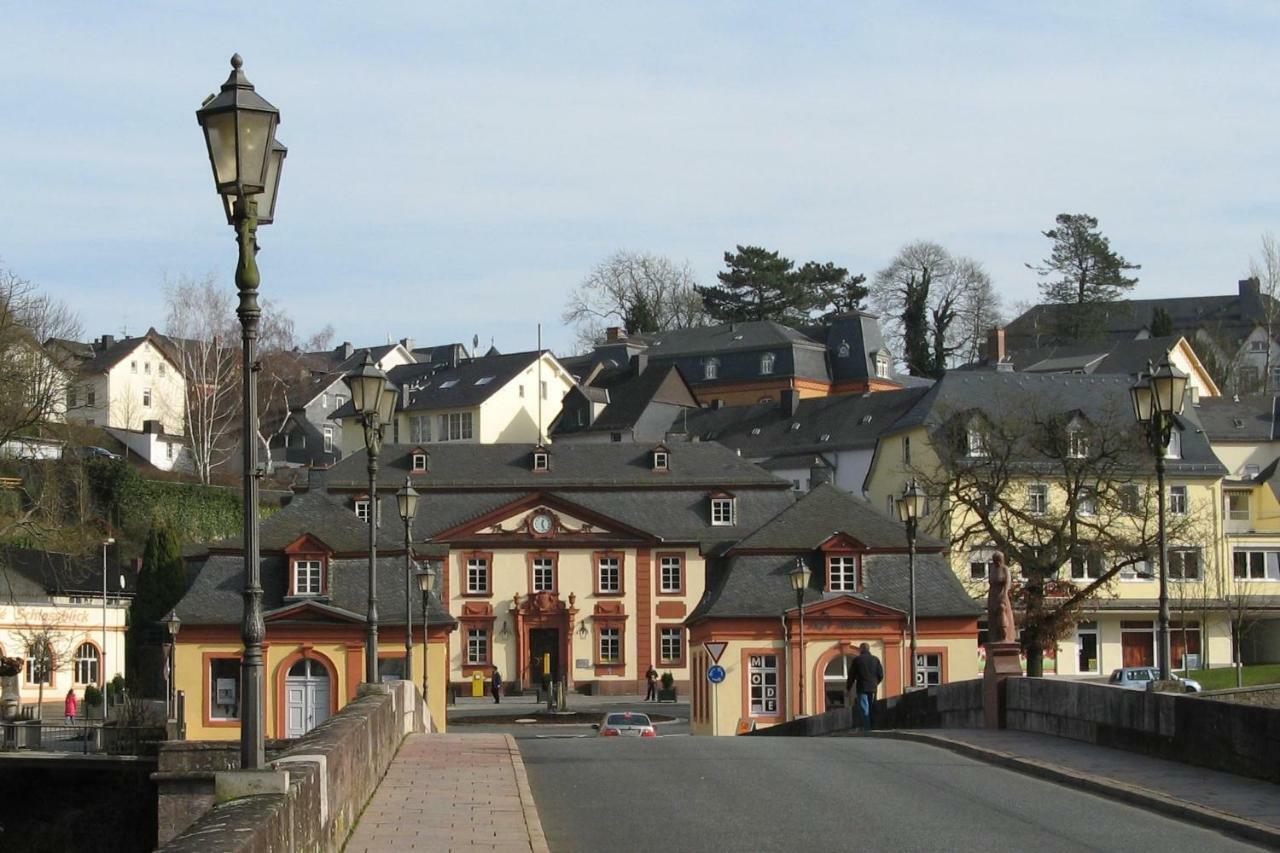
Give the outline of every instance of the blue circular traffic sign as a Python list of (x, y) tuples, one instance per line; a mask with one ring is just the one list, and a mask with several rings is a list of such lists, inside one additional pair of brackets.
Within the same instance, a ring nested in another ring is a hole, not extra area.
[(714, 685), (722, 682), (726, 679), (726, 671), (721, 665), (714, 665), (707, 670), (707, 680)]

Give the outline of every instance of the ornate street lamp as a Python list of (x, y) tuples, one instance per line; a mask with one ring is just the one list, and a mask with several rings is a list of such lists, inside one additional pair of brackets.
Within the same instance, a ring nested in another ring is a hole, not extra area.
[(1159, 609), (1157, 639), (1159, 676), (1162, 681), (1171, 678), (1170, 616), (1168, 596), (1167, 569), (1165, 472), (1165, 459), (1175, 423), (1175, 417), (1183, 411), (1188, 376), (1171, 364), (1167, 354), (1154, 370), (1149, 362), (1147, 371), (1130, 390), (1136, 420), (1145, 427), (1148, 444), (1154, 454), (1157, 480)]
[(429, 600), (437, 580), (437, 571), (429, 561), (425, 567), (417, 571), (417, 579), (422, 598), (423, 629), (424, 639), (424, 650), (423, 654), (424, 666), (422, 689), (424, 705), (429, 708), (428, 687), (429, 659), (428, 634)]
[(799, 614), (799, 693), (796, 716), (804, 715), (805, 680), (804, 617), (803, 598), (810, 581), (811, 571), (802, 557), (797, 557), (794, 568), (787, 573), (796, 597)]
[(895, 502), (899, 518), (905, 525), (908, 544), (910, 654), (909, 677), (909, 686), (916, 687), (917, 663), (916, 577), (915, 569), (916, 541), (918, 519), (924, 515), (927, 504), (927, 498), (914, 479)]
[(366, 656), (366, 683), (378, 683), (378, 619), (376, 593), (376, 535), (379, 519), (376, 483), (378, 460), (385, 429), (393, 416), (397, 393), (388, 383), (385, 375), (375, 364), (370, 352), (366, 351), (363, 362), (344, 378), (351, 392), (353, 405), (362, 424), (368, 462), (369, 500), (368, 598)]
[(405, 541), (405, 589), (406, 593), (405, 614), (405, 680), (412, 680), (412, 624), (411, 590), (412, 586), (411, 525), (416, 513), (419, 495), (412, 487), (410, 478), (406, 475), (405, 484), (396, 494), (398, 508), (400, 516), (404, 523)]
[(175, 611), (171, 610), (167, 617), (163, 620), (169, 639), (169, 657), (166, 668), (166, 684), (167, 720), (172, 718), (175, 705), (174, 700), (173, 689), (176, 684), (174, 665), (176, 661), (176, 640), (180, 627), (181, 621)]
[[(238, 53), (231, 58), (232, 71), (218, 94), (207, 98), (195, 115), (203, 131), (218, 194), (236, 231), (239, 251), (235, 280), (239, 296), (237, 312), (242, 328), (242, 431), (244, 571), (242, 638), (244, 646), (241, 670), (241, 769), (262, 769), (264, 765), (263, 642), (265, 638), (259, 560), (258, 477), (257, 449), (258, 423), (256, 377), (257, 347), (261, 310), (257, 299), (260, 277), (256, 262), (258, 225), (272, 221), (285, 148), (274, 140), (280, 112), (256, 92), (242, 71), (242, 60)], [(259, 202), (265, 194), (267, 218), (259, 218)]]

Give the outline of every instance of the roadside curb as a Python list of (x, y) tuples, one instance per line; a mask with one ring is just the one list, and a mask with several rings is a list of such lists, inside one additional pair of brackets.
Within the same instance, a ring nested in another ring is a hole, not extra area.
[(506, 733), (505, 738), (513, 768), (532, 853), (550, 853), (531, 790), (526, 770), (517, 745), (513, 736)]
[(1060, 765), (982, 747), (942, 736), (913, 731), (879, 731), (870, 733), (872, 737), (912, 741), (940, 747), (984, 762), (1004, 767), (1013, 771), (1067, 785), (1196, 824), (1221, 831), (1243, 839), (1280, 849), (1280, 829), (1242, 817), (1176, 798), (1141, 786), (1104, 777), (1086, 775)]

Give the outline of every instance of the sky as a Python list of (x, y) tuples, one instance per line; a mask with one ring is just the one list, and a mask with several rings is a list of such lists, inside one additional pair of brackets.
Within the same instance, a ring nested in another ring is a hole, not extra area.
[(289, 146), (274, 223), (259, 230), (262, 295), (289, 314), (303, 337), (327, 325), (358, 346), (411, 336), (419, 345), (491, 339), (502, 352), (534, 348), (539, 321), (548, 347), (568, 355), (575, 337), (559, 319), (569, 293), (597, 263), (618, 249), (651, 252), (687, 263), (709, 284), (735, 244), (759, 244), (799, 261), (831, 261), (871, 277), (907, 242), (927, 238), (984, 263), (1008, 307), (1037, 299), (1038, 278), (1024, 266), (1048, 255), (1047, 230), (1059, 212), (1092, 213), (1118, 252), (1141, 266), (1135, 297), (1233, 293), (1264, 233), (1280, 230), (1280, 6), (1270, 2), (886, 3), (843, 2), (447, 3), (22, 3), (0, 0), (5, 45), (0, 108), (0, 263), (78, 311), (86, 338), (164, 327), (164, 280), (212, 274), (234, 291), (235, 241), (223, 217), (194, 111), (227, 78), (231, 53), (241, 52), (248, 79), (282, 112), (278, 137)]

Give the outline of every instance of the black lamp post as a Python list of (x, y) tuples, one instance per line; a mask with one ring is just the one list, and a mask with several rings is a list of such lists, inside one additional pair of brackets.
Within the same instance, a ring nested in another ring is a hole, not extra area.
[(915, 565), (917, 528), (919, 519), (924, 513), (927, 501), (926, 496), (920, 489), (913, 479), (902, 495), (895, 500), (899, 519), (905, 524), (908, 546), (910, 658), (909, 671), (909, 685), (913, 687), (917, 686), (917, 637)]
[(1153, 369), (1148, 364), (1148, 370), (1130, 390), (1136, 420), (1145, 427), (1147, 441), (1155, 457), (1158, 495), (1158, 558), (1159, 608), (1157, 638), (1159, 676), (1162, 681), (1171, 678), (1170, 617), (1168, 595), (1167, 570), (1165, 471), (1165, 457), (1171, 440), (1175, 416), (1180, 415), (1183, 409), (1188, 376), (1170, 363), (1167, 353), (1159, 365)]
[(274, 139), (280, 113), (256, 92), (241, 70), (242, 60), (238, 53), (231, 58), (232, 72), (218, 94), (207, 98), (195, 115), (204, 133), (215, 182), (230, 224), (236, 229), (239, 254), (235, 278), (239, 298), (237, 314), (242, 327), (242, 429), (244, 572), (242, 638), (244, 646), (241, 670), (241, 769), (261, 769), (264, 765), (263, 647), (265, 628), (262, 616), (259, 547), (257, 438), (259, 434), (256, 385), (257, 343), (261, 313), (257, 297), (260, 278), (256, 262), (258, 225), (272, 222), (285, 148)]
[(169, 656), (166, 669), (166, 692), (167, 714), (166, 719), (172, 719), (175, 708), (174, 695), (174, 687), (176, 682), (174, 666), (176, 659), (176, 638), (180, 628), (181, 620), (172, 609), (164, 621), (169, 639)]
[(422, 688), (424, 705), (429, 707), (428, 686), (429, 660), (428, 633), (429, 599), (437, 581), (437, 572), (433, 565), (428, 562), (425, 567), (417, 572), (417, 578), (422, 598), (424, 649), (423, 655), (424, 665)]
[(376, 481), (378, 462), (384, 431), (393, 416), (397, 393), (387, 382), (385, 374), (377, 368), (370, 353), (366, 351), (363, 363), (346, 376), (345, 380), (351, 391), (353, 405), (362, 424), (368, 463), (369, 490), (368, 519), (369, 528), (367, 634), (366, 647), (366, 683), (378, 683), (378, 620), (376, 590), (376, 536), (379, 519)]
[(803, 558), (797, 557), (794, 568), (788, 574), (792, 588), (796, 594), (797, 606), (799, 613), (799, 693), (796, 716), (804, 715), (805, 679), (804, 617), (803, 597), (811, 576), (811, 571)]
[(410, 478), (406, 475), (405, 484), (396, 494), (399, 513), (404, 523), (405, 539), (405, 590), (406, 594), (405, 611), (405, 680), (412, 680), (412, 623), (411, 590), (412, 586), (411, 527), (416, 511), (419, 495), (412, 487)]

